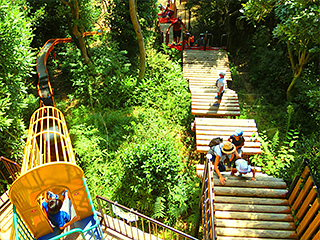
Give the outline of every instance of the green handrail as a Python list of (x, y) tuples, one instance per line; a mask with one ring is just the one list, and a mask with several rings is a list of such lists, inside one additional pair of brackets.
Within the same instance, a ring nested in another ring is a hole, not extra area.
[[(93, 232), (94, 229), (98, 229), (99, 233), (101, 237), (100, 239), (104, 240), (104, 238), (103, 234), (97, 214), (94, 208), (94, 206), (87, 186), (85, 178), (83, 176), (83, 181), (87, 195), (88, 195), (90, 205), (92, 210), (95, 223), (94, 225), (84, 231), (84, 230), (80, 228), (76, 228), (72, 229), (67, 232), (58, 235), (54, 237), (50, 238), (50, 240), (56, 240), (64, 237), (73, 233), (80, 233), (83, 239), (85, 240), (85, 233), (89, 232), (89, 231)], [(24, 225), (26, 230), (26, 234), (21, 233), (19, 229), (19, 224), (18, 219), (19, 215), (17, 213), (15, 209), (15, 206), (13, 204), (14, 214), (14, 225), (16, 236), (16, 240), (25, 239), (29, 240), (30, 239), (34, 240), (35, 238), (33, 237), (29, 238), (29, 237), (25, 235), (27, 234), (31, 236), (33, 235), (31, 233), (24, 224), (22, 219), (20, 219), (20, 222)], [(96, 239), (97, 239), (94, 233), (91, 235)], [(20, 235), (22, 237), (24, 238), (20, 238)]]

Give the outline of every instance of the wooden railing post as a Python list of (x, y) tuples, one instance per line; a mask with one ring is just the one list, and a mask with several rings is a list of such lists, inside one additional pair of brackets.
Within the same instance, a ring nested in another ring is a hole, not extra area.
[(320, 233), (319, 226), (320, 228), (320, 197), (317, 185), (316, 185), (312, 171), (306, 159), (303, 164), (305, 165), (304, 169), (300, 176), (295, 178), (290, 188), (288, 199), (290, 205), (294, 216), (294, 220), (297, 225), (296, 232), (300, 239), (319, 239)]

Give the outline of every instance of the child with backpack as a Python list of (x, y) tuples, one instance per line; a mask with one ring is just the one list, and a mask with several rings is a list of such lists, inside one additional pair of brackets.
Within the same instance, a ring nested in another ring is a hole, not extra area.
[(224, 166), (224, 161), (229, 154), (230, 156), (230, 161), (232, 160), (235, 155), (238, 160), (240, 157), (236, 151), (236, 147), (230, 142), (228, 142), (222, 143), (222, 139), (221, 138), (221, 143), (215, 142), (210, 146), (210, 144), (214, 139), (209, 143), (210, 148), (208, 152), (207, 157), (208, 159), (213, 161), (214, 163), (214, 169), (217, 174), (219, 178), (219, 182), (223, 185), (225, 184), (226, 179), (222, 176), (221, 172), (225, 171), (226, 169), (225, 164)]

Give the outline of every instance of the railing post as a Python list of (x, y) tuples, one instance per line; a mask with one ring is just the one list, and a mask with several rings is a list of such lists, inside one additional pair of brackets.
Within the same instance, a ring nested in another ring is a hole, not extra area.
[[(199, 205), (199, 212), (204, 214), (199, 215), (203, 218), (204, 225), (203, 227), (204, 229), (204, 239), (207, 240), (214, 240), (215, 238), (214, 223), (214, 207), (213, 203), (214, 199), (213, 189), (213, 185), (211, 177), (211, 161), (206, 158), (206, 159), (203, 176), (202, 180), (202, 184), (201, 195)], [(200, 221), (198, 220), (196, 225), (195, 234), (197, 238), (201, 219), (200, 217)], [(209, 215), (207, 218), (207, 214)]]
[[(185, 34), (183, 31), (182, 36), (182, 56), (183, 56), (184, 44)], [(183, 59), (183, 57), (181, 58)]]
[(207, 45), (207, 38), (208, 34), (206, 30), (204, 41), (204, 51), (206, 51)]

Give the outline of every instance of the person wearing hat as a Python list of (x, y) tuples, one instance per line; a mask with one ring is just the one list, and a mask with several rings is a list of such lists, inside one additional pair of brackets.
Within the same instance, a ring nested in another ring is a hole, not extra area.
[(217, 85), (218, 91), (217, 96), (214, 98), (218, 99), (218, 103), (216, 103), (212, 106), (216, 106), (218, 107), (220, 105), (224, 91), (225, 91), (225, 83), (224, 78), (226, 74), (226, 72), (222, 71), (219, 73), (219, 77), (216, 82), (216, 87)]
[(238, 159), (237, 161), (236, 159), (235, 165), (236, 167), (232, 169), (231, 174), (233, 177), (237, 171), (240, 175), (249, 173), (250, 172), (254, 173), (253, 174), (253, 178), (252, 176), (251, 180), (255, 181), (255, 169), (251, 168), (251, 167), (246, 160), (242, 159)]
[(169, 33), (169, 31), (172, 25), (173, 27), (173, 39), (175, 43), (179, 43), (180, 42), (181, 34), (181, 24), (187, 33), (189, 31), (187, 30), (185, 25), (182, 21), (182, 18), (180, 17), (179, 16), (178, 20), (173, 21), (168, 28), (166, 32)]
[(236, 147), (236, 149), (239, 155), (241, 156), (242, 152), (242, 148), (244, 145), (245, 140), (243, 136), (243, 131), (240, 129), (236, 129), (234, 133), (235, 134), (233, 134), (228, 138), (228, 142), (229, 141), (235, 145)]
[(230, 142), (224, 142), (226, 143), (221, 143), (214, 146), (210, 148), (208, 152), (207, 157), (209, 160), (214, 159), (214, 169), (217, 174), (219, 178), (219, 182), (223, 185), (225, 184), (226, 179), (222, 176), (221, 172), (225, 171), (226, 169), (225, 164), (224, 166), (224, 161), (228, 155), (232, 155), (230, 156), (230, 160), (231, 162), (233, 158), (235, 155), (237, 159), (241, 158), (238, 154), (236, 150), (236, 147)]

